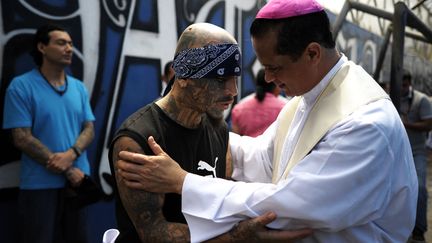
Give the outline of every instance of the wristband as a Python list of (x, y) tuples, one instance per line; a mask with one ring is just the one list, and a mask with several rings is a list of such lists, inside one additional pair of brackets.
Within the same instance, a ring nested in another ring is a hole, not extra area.
[(78, 158), (80, 156), (82, 152), (81, 149), (76, 146), (73, 146), (71, 147), (74, 152)]

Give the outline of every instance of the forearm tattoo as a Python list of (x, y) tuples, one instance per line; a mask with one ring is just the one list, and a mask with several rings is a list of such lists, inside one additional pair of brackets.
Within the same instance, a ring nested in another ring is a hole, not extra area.
[(94, 127), (93, 122), (92, 122), (89, 121), (84, 123), (83, 128), (79, 136), (74, 145), (81, 149), (81, 150), (85, 150), (87, 147), (92, 141), (94, 137)]
[[(119, 193), (122, 203), (131, 219), (142, 242), (190, 242), (190, 236), (188, 228), (186, 224), (167, 222), (162, 213), (162, 207), (165, 199), (164, 194), (159, 194), (147, 192), (142, 190), (138, 190), (127, 188), (125, 184), (120, 179), (115, 171), (115, 176)], [(114, 163), (116, 163), (118, 159), (118, 153), (121, 151), (129, 151), (133, 152), (144, 153), (137, 143), (131, 139), (126, 137), (122, 137), (117, 140), (114, 146), (113, 159)]]
[(258, 235), (259, 230), (256, 225), (255, 223), (250, 220), (249, 220), (244, 221), (237, 224), (229, 231), (223, 234), (209, 240), (205, 241), (205, 243), (218, 243), (222, 242), (233, 243), (251, 243), (266, 242), (262, 240), (261, 240)]
[(39, 140), (32, 135), (30, 128), (15, 128), (11, 130), (14, 144), (19, 150), (36, 161), (45, 166), (49, 158), (53, 153)]

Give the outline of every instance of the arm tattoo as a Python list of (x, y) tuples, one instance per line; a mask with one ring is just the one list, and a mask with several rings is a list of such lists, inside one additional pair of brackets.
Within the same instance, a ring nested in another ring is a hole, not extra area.
[(81, 132), (76, 142), (75, 141), (75, 146), (76, 146), (82, 150), (85, 150), (87, 147), (92, 141), (94, 137), (94, 127), (93, 122), (89, 121), (85, 122), (84, 122), (82, 131)]
[[(123, 205), (132, 221), (139, 236), (142, 242), (190, 242), (190, 236), (188, 228), (186, 224), (167, 222), (162, 213), (162, 208), (165, 198), (164, 194), (159, 194), (147, 192), (142, 190), (129, 189), (120, 179), (115, 171), (115, 176), (119, 194)], [(114, 167), (118, 159), (118, 153), (121, 151), (129, 151), (133, 152), (144, 153), (140, 146), (133, 140), (127, 137), (121, 137), (115, 142), (113, 155)]]
[(47, 147), (39, 140), (33, 136), (31, 132), (31, 128), (27, 127), (25, 128), (15, 128), (11, 130), (14, 145), (21, 151), (36, 161), (45, 166), (50, 156), (53, 154), (48, 147)]
[(237, 243), (241, 243), (246, 242), (251, 243), (266, 242), (259, 238), (259, 234), (260, 230), (254, 222), (250, 219), (248, 219), (235, 225), (231, 230), (223, 234), (209, 240), (205, 241), (205, 243), (218, 243), (222, 242)]

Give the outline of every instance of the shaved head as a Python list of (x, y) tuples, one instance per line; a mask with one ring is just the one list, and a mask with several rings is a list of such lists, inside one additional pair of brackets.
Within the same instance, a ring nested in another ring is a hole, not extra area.
[(175, 54), (183, 50), (192, 48), (196, 48), (212, 44), (226, 43), (233, 44), (237, 44), (237, 42), (231, 34), (224, 29), (212, 24), (208, 23), (197, 23), (189, 26), (184, 30), (179, 39)]

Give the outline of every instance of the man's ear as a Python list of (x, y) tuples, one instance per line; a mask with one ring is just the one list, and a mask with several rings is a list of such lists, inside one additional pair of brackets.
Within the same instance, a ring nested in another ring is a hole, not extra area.
[(321, 45), (315, 42), (311, 42), (306, 48), (306, 53), (305, 53), (309, 61), (313, 64), (318, 63), (321, 58), (322, 53), (322, 49)]
[(179, 86), (182, 88), (186, 88), (188, 85), (188, 79), (177, 79), (176, 82), (178, 82)]
[(37, 49), (43, 54), (45, 54), (44, 49), (45, 45), (43, 43), (39, 42), (37, 45)]

